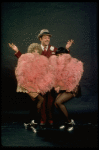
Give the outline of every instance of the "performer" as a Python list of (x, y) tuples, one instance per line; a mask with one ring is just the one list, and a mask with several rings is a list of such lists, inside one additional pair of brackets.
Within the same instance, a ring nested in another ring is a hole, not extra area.
[(65, 116), (65, 125), (61, 126), (60, 125), (60, 129), (67, 127), (68, 132), (73, 130), (74, 120), (69, 117), (68, 112), (64, 104), (66, 102), (72, 98), (81, 96), (81, 90), (79, 84), (80, 81), (83, 73), (83, 63), (75, 58), (72, 58), (71, 56), (65, 48), (61, 47), (56, 51), (56, 55), (58, 56), (51, 56), (50, 59), (50, 64), (53, 64), (53, 67), (55, 71), (54, 73), (56, 78), (55, 89), (58, 94), (58, 95), (55, 101), (55, 106), (61, 110)]
[[(47, 92), (45, 96), (44, 94), (44, 99), (41, 109), (41, 117), (40, 124), (41, 128), (44, 128), (47, 122), (48, 122), (50, 126), (53, 126), (53, 109), (52, 105), (53, 107), (54, 97), (54, 91), (52, 90), (51, 92)], [(56, 47), (52, 46), (48, 43), (50, 43), (50, 37), (52, 36), (47, 29), (43, 29), (43, 31), (42, 29), (38, 35), (38, 39), (40, 40), (41, 44), (42, 51), (42, 55), (46, 56), (48, 59), (51, 55), (55, 55), (55, 53), (57, 49)]]
[[(31, 115), (32, 115), (30, 120), (32, 120), (32, 117), (38, 122), (40, 118), (38, 118), (40, 114), (39, 115), (40, 111), (41, 105), (44, 99), (40, 93), (40, 91), (32, 88), (30, 90), (29, 88), (30, 84), (29, 86), (25, 85), (25, 83), (32, 83), (27, 81), (29, 81), (29, 76), (31, 72), (33, 77), (33, 72), (32, 74), (31, 69), (34, 70), (31, 68), (33, 65), (33, 61), (35, 62), (35, 63), (37, 67), (37, 62), (34, 61), (34, 60), (38, 57), (40, 60), (41, 58), (39, 58), (39, 53), (40, 55), (42, 52), (42, 50), (40, 44), (36, 43), (32, 43), (28, 48), (28, 53), (24, 54), (20, 54), (22, 53), (18, 50), (17, 46), (16, 46), (12, 43), (11, 45), (9, 42), (9, 46), (15, 51), (17, 52), (14, 54), (18, 57), (19, 57), (18, 63), (16, 68), (15, 71), (16, 76), (18, 83), (16, 92), (20, 92), (27, 93), (31, 98), (33, 102), (36, 101), (37, 107), (37, 112), (38, 112), (37, 116), (33, 114), (33, 111)], [(30, 69), (30, 72), (27, 71)], [(32, 111), (33, 109), (33, 107), (32, 105)], [(35, 59), (34, 58), (35, 56)], [(44, 59), (43, 60), (44, 62)]]

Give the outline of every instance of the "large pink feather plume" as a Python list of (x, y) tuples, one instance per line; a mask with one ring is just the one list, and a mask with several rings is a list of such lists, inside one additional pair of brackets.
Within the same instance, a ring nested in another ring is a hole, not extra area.
[(83, 72), (83, 63), (75, 58), (71, 57), (71, 55), (69, 54), (64, 54), (62, 55), (61, 55), (57, 57), (57, 56), (53, 58), (53, 56), (50, 57), (50, 62), (52, 66), (53, 64), (54, 69), (55, 81), (54, 87), (58, 87), (59, 86), (61, 90), (66, 90), (68, 92), (72, 91), (79, 83), (81, 79)]
[(43, 94), (46, 93), (48, 91), (49, 91), (53, 88), (54, 84), (53, 75), (52, 70), (50, 73), (51, 67), (50, 65), (49, 67), (49, 62), (48, 58), (42, 55), (36, 54), (27, 53), (20, 56), (22, 57), (19, 58), (17, 66), (15, 70), (15, 74), (18, 82), (18, 85), (23, 87), (27, 89), (29, 93), (30, 92), (36, 92), (41, 91), (39, 92)]

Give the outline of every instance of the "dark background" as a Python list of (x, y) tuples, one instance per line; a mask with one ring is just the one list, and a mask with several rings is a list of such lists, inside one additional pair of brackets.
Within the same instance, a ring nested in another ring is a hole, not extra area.
[[(96, 2), (2, 2), (1, 5), (1, 108), (2, 112), (17, 111), (28, 111), (31, 104), (31, 100), (27, 94), (21, 93), (16, 93), (17, 84), (14, 72), (17, 63), (17, 59), (14, 55), (14, 51), (8, 46), (8, 43), (14, 43), (19, 49), (22, 53), (26, 53), (27, 49), (30, 44), (35, 42), (40, 43), (37, 37), (41, 29), (48, 29), (52, 35), (50, 44), (56, 47), (64, 46), (65, 47), (67, 40), (72, 39), (76, 42), (74, 43), (70, 49), (72, 56), (80, 60), (84, 63), (84, 73), (80, 83), (82, 91), (82, 96), (79, 98), (74, 98), (66, 103), (67, 108), (70, 113), (77, 113), (75, 114), (82, 113), (80, 114), (87, 113), (93, 113), (98, 111), (98, 66), (97, 62), (98, 58), (97, 47), (97, 10), (98, 6)], [(90, 118), (93, 118), (92, 114)]]

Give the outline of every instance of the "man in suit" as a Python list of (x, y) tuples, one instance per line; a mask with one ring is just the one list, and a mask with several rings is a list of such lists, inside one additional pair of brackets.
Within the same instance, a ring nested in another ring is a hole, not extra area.
[[(44, 100), (41, 108), (41, 117), (40, 124), (42, 127), (45, 126), (47, 120), (48, 122), (52, 127), (53, 123), (53, 117), (52, 113), (53, 115), (52, 111), (53, 113), (52, 105), (54, 100), (53, 96), (54, 97), (53, 93), (54, 93), (52, 90), (51, 92), (47, 92), (44, 96)], [(50, 43), (50, 37), (52, 36), (47, 29), (42, 29), (44, 30), (41, 30), (38, 36), (38, 38), (40, 41), (41, 42), (42, 54), (43, 55), (49, 58), (51, 55), (55, 55), (55, 53), (57, 49), (56, 47), (52, 46), (48, 43)]]

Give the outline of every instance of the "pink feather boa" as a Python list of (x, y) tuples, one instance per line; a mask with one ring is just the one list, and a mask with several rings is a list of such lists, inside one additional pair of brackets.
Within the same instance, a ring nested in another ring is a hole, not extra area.
[(27, 92), (41, 92), (39, 93), (43, 94), (49, 91), (53, 88), (54, 84), (54, 76), (51, 70), (52, 70), (50, 64), (49, 66), (49, 62), (48, 58), (42, 55), (40, 55), (36, 53), (33, 54), (29, 53), (25, 53), (27, 54), (22, 54), (18, 61), (17, 68), (16, 66), (15, 72), (16, 78), (19, 86), (21, 86), (26, 89), (29, 91)]
[(83, 63), (75, 58), (71, 57), (71, 55), (69, 54), (64, 54), (57, 57), (58, 56), (51, 56), (49, 59), (51, 66), (52, 64), (54, 68), (52, 69), (54, 70), (55, 82), (54, 88), (59, 87), (60, 87), (60, 90), (66, 90), (68, 92), (73, 91), (75, 88), (79, 83), (81, 79), (83, 72)]

